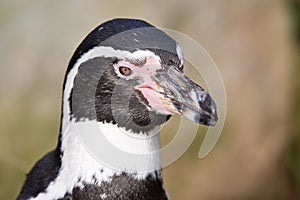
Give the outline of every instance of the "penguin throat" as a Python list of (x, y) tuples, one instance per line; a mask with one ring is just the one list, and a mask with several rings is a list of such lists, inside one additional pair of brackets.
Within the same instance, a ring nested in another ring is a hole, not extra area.
[[(61, 143), (62, 161), (62, 165), (64, 164), (64, 160), (73, 164), (76, 163), (84, 173), (87, 171), (94, 171), (105, 169), (114, 173), (128, 172), (138, 178), (142, 178), (153, 172), (161, 169), (160, 135), (159, 136), (160, 127), (158, 126), (153, 129), (146, 134), (136, 134), (124, 128), (119, 127), (115, 124), (92, 121), (77, 122), (71, 121), (64, 132), (62, 132)], [(86, 161), (90, 162), (92, 163), (86, 166)], [(91, 170), (91, 166), (95, 166), (95, 169)]]
[[(63, 124), (60, 138), (61, 162), (61, 166), (57, 178), (51, 182), (45, 192), (38, 195), (35, 199), (42, 200), (63, 198), (67, 194), (72, 194), (75, 188), (84, 188), (88, 185), (94, 185), (99, 186), (112, 183), (118, 177), (126, 176), (128, 178), (138, 182), (152, 179), (162, 183), (161, 166), (161, 158), (159, 149), (160, 145), (159, 136), (158, 132), (159, 128), (151, 131), (148, 137), (136, 137), (132, 137), (134, 134), (127, 131), (112, 124), (107, 124), (95, 121), (76, 122), (73, 120)], [(108, 143), (101, 143), (100, 139), (105, 139)], [(94, 138), (88, 136), (97, 134), (99, 137)], [(113, 154), (110, 148), (114, 149), (117, 154)], [(129, 160), (134, 158), (139, 160)], [(91, 139), (95, 141), (88, 141)]]

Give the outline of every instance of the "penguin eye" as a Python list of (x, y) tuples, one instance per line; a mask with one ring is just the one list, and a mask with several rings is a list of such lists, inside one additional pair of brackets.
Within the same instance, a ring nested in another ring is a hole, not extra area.
[(132, 74), (132, 70), (128, 67), (122, 66), (120, 68), (119, 66), (119, 71), (122, 75), (127, 76), (131, 75)]

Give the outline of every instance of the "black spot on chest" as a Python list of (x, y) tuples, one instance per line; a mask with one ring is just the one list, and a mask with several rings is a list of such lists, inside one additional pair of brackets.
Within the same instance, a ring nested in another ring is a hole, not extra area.
[(110, 182), (103, 182), (100, 184), (94, 183), (96, 184), (84, 184), (84, 188), (77, 187), (73, 189), (72, 194), (66, 194), (62, 200), (108, 200), (167, 200), (167, 196), (163, 188), (161, 179), (150, 176), (143, 180), (138, 180), (131, 176), (126, 174), (125, 172), (120, 175), (114, 175)]

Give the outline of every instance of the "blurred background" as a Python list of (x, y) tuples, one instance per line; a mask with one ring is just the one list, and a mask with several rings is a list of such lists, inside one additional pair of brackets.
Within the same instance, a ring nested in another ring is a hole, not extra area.
[[(218, 66), (225, 83), (227, 98), (227, 113), (225, 126), (221, 137), (213, 151), (204, 159), (200, 160), (197, 155), (204, 136), (204, 128), (200, 129), (194, 142), (185, 154), (175, 163), (164, 169), (165, 184), (172, 200), (191, 199), (213, 200), (217, 199), (240, 200), (252, 199), (273, 200), (300, 199), (300, 62), (299, 58), (300, 48), (300, 2), (296, 0), (220, 0), (150, 1), (68, 0), (64, 1), (52, 0), (29, 0), (25, 1), (5, 0), (0, 2), (0, 200), (15, 199), (25, 179), (25, 175), (39, 158), (56, 146), (60, 120), (61, 92), (64, 75), (70, 57), (81, 40), (96, 26), (102, 22), (117, 17), (141, 18), (157, 26), (172, 29), (188, 35), (204, 46)], [(170, 123), (177, 124), (179, 119), (175, 117)], [(163, 142), (167, 141), (169, 136), (163, 136)]]

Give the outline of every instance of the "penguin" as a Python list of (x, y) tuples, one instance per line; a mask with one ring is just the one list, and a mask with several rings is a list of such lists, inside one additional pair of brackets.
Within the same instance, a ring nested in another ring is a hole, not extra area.
[[(172, 115), (179, 114), (199, 124), (213, 127), (218, 121), (216, 104), (208, 92), (184, 74), (184, 57), (180, 45), (163, 31), (142, 20), (117, 18), (103, 23), (98, 26), (88, 34), (76, 49), (68, 64), (63, 85), (61, 123), (57, 147), (39, 160), (27, 175), (25, 182), (17, 199), (22, 200), (72, 200), (165, 200), (170, 199), (163, 185), (161, 157), (160, 152), (155, 150), (160, 149), (159, 129)], [(108, 143), (115, 148), (120, 150), (121, 154), (116, 154), (99, 139), (92, 140), (95, 144), (94, 149), (110, 161), (109, 163), (101, 162), (81, 137), (89, 137), (93, 134), (107, 139)], [(145, 155), (154, 151), (158, 152), (146, 157), (140, 162), (132, 162), (123, 157), (130, 154)]]

